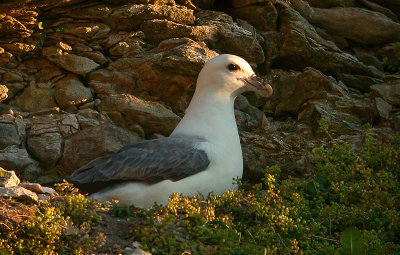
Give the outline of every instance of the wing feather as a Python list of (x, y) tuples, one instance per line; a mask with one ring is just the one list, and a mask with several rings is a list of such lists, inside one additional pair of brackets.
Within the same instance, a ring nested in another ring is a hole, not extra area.
[(130, 181), (139, 181), (151, 184), (166, 180), (177, 181), (205, 170), (208, 166), (210, 162), (206, 152), (196, 148), (199, 143), (205, 142), (204, 139), (197, 137), (168, 137), (140, 142), (135, 144), (127, 145), (118, 152), (109, 156), (98, 158), (91, 161), (74, 172), (67, 180), (81, 188), (86, 187), (86, 190), (94, 191), (89, 186), (95, 187), (104, 188), (109, 184), (113, 184)]

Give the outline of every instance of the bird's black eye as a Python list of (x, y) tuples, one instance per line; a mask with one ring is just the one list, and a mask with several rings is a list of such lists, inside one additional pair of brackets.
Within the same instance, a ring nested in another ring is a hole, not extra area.
[(228, 67), (229, 70), (232, 71), (240, 70), (240, 67), (238, 65), (234, 64), (229, 64)]

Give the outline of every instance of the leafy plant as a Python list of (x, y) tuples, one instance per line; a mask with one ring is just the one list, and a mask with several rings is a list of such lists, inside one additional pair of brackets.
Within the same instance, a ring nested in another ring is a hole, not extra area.
[(364, 245), (361, 233), (356, 227), (350, 227), (341, 233), (340, 240), (340, 241), (342, 245), (342, 249), (341, 250), (342, 254), (356, 255), (360, 255), (364, 254)]
[[(103, 244), (105, 239), (103, 234), (92, 235), (90, 232), (92, 226), (98, 224), (99, 218), (95, 210), (97, 204), (92, 201), (85, 199), (83, 195), (77, 193), (75, 194), (70, 194), (62, 198), (58, 201), (41, 203), (36, 209), (36, 215), (33, 217), (28, 217), (25, 221), (6, 232), (0, 231), (0, 254), (85, 254)], [(62, 189), (70, 186), (62, 184), (58, 191), (63, 193)]]

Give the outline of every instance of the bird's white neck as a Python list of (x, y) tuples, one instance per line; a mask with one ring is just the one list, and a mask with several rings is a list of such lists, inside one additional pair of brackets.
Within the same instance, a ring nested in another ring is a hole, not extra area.
[(230, 95), (226, 93), (213, 91), (206, 89), (196, 90), (196, 91), (187, 109), (183, 118), (171, 135), (181, 135), (179, 134), (200, 136), (210, 141), (213, 141), (224, 144), (234, 142), (239, 142), (238, 132), (234, 114), (234, 102), (236, 95)]

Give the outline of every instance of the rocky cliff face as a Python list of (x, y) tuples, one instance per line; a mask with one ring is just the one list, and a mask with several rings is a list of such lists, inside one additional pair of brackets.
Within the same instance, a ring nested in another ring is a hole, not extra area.
[(318, 130), (318, 121), (325, 117), (337, 138), (357, 144), (360, 138), (360, 131), (367, 122), (373, 125), (372, 131), (383, 138), (400, 130), (400, 76), (394, 64), (400, 47), (395, 45), (400, 39), (400, 2), (388, 0), (329, 0), (325, 1), (241, 0), (220, 1), (206, 0), (100, 0), (94, 1), (72, 0), (26, 1), (7, 1), (0, 6), (0, 166), (9, 170), (14, 170), (24, 179), (47, 181), (68, 175), (80, 166), (94, 158), (118, 151), (123, 145), (141, 140), (169, 135), (180, 120), (193, 92), (197, 74), (207, 60), (221, 53), (229, 53), (241, 56), (253, 64), (257, 72), (269, 79), (275, 91), (273, 97), (267, 100), (250, 93), (237, 98), (235, 111), (242, 141), (246, 176), (258, 176), (266, 165), (279, 164), (286, 170), (303, 173), (307, 167), (308, 157), (306, 152), (320, 142), (322, 136)]

